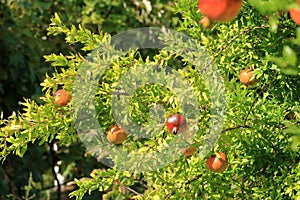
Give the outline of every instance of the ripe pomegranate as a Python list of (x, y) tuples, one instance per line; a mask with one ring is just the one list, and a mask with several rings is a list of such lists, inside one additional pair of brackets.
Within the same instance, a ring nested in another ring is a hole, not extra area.
[(254, 84), (256, 80), (254, 76), (253, 77), (254, 73), (251, 69), (244, 69), (246, 70), (242, 70), (240, 73), (240, 82), (246, 86), (249, 86)]
[[(290, 9), (289, 12), (292, 19), (297, 25), (300, 25), (300, 10), (298, 9)], [(300, 5), (300, 0), (298, 0), (298, 5)]]
[(180, 114), (172, 114), (166, 121), (166, 127), (168, 131), (176, 135), (177, 133), (181, 133), (187, 130), (187, 123), (185, 118)]
[(242, 1), (244, 0), (199, 0), (198, 3), (198, 7), (201, 13), (211, 19), (220, 22), (225, 22), (230, 21), (237, 16), (242, 6)]
[(208, 158), (206, 162), (207, 166), (210, 171), (220, 173), (224, 171), (227, 167), (228, 166), (228, 162), (226, 154), (222, 152), (218, 152), (218, 153), (212, 155)]
[(124, 142), (122, 141), (125, 141), (128, 135), (126, 132), (117, 125), (115, 125), (111, 127), (107, 133), (107, 137), (108, 141), (114, 144), (120, 144)]
[(71, 97), (70, 93), (64, 90), (65, 89), (59, 89), (61, 90), (57, 90), (52, 96), (53, 100), (54, 98), (54, 103), (59, 105), (63, 107), (64, 106), (65, 106), (71, 101)]

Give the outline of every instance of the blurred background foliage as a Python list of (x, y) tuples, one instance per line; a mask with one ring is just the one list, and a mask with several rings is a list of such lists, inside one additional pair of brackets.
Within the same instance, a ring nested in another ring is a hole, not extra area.
[[(55, 13), (59, 14), (66, 25), (80, 24), (95, 33), (101, 31), (114, 34), (133, 28), (149, 26), (170, 27), (175, 27), (180, 19), (180, 15), (174, 13), (174, 2), (169, 0), (132, 0), (50, 0), (1, 0), (0, 5), (0, 111), (5, 119), (15, 111), (21, 111), (22, 106), (19, 102), (24, 101), (23, 98), (30, 98), (41, 104), (42, 102), (39, 97), (43, 95), (40, 83), (46, 78), (45, 73), (51, 75), (55, 70), (45, 60), (43, 56), (52, 53), (61, 53), (66, 54), (80, 52), (83, 56), (87, 53), (80, 51), (81, 43), (66, 44), (63, 36), (47, 36), (47, 29), (50, 23), (50, 19)], [(83, 147), (79, 148), (80, 144), (75, 143), (67, 148), (62, 148), (59, 153), (52, 154), (53, 143), (40, 146), (28, 145), (28, 151), (22, 159), (13, 155), (8, 156), (0, 168), (0, 175), (2, 179), (0, 187), (0, 199), (42, 199), (46, 198), (51, 199), (55, 198), (54, 182), (54, 178), (52, 169), (57, 160), (66, 159), (62, 168), (69, 180), (75, 177), (82, 177), (89, 174), (92, 168), (104, 167), (92, 158), (83, 160), (78, 158), (82, 157)], [(67, 166), (77, 165), (75, 167), (78, 171), (70, 171)], [(71, 152), (72, 156), (63, 156)], [(29, 195), (26, 191), (32, 191)], [(63, 199), (68, 199), (65, 195)]]
[(101, 0), (97, 1), (91, 0), (56, 0), (52, 1), (48, 0), (4, 0), (0, 2), (0, 67), (1, 71), (0, 78), (0, 111), (3, 111), (5, 117), (8, 117), (12, 112), (20, 109), (19, 102), (28, 97), (40, 102), (38, 97), (42, 94), (40, 84), (45, 77), (45, 73), (51, 73), (53, 71), (44, 60), (43, 55), (60, 52), (64, 53), (71, 52), (76, 52), (80, 48), (75, 44), (66, 45), (62, 37), (48, 37), (46, 30), (54, 13), (58, 13), (67, 26), (74, 24), (80, 24), (95, 33), (101, 30), (108, 33), (115, 34), (133, 28), (148, 26), (156, 26), (175, 27), (180, 19), (179, 15), (174, 14), (174, 2), (166, 0), (145, 1), (139, 0), (130, 1), (122, 0)]

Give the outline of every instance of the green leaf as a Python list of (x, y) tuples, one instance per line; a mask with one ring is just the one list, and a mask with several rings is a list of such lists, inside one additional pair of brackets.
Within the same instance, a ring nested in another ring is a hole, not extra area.
[(272, 15), (269, 20), (270, 27), (270, 31), (275, 33), (276, 31), (277, 33), (278, 23), (278, 18), (279, 17), (275, 16)]
[(288, 46), (284, 46), (283, 51), (283, 56), (285, 60), (286, 58), (287, 63), (292, 66), (296, 66), (297, 62), (297, 56), (295, 52), (294, 53), (293, 49)]

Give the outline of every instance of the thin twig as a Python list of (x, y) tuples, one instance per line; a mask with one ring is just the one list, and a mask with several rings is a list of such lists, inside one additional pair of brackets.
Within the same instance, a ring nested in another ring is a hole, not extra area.
[(121, 186), (123, 187), (127, 190), (135, 194), (140, 196), (144, 196), (144, 195), (138, 192), (127, 186)]
[[(42, 191), (54, 190), (58, 187), (54, 185), (50, 185), (52, 186), (48, 186), (41, 189), (37, 189), (35, 190)], [(71, 180), (73, 181), (68, 181), (67, 183), (67, 181), (63, 183), (60, 184), (61, 187), (67, 187), (67, 186), (72, 184), (76, 185), (75, 181)], [(62, 189), (61, 191), (63, 192), (64, 190)], [(76, 178), (79, 179), (81, 178)]]
[[(289, 127), (285, 125), (284, 126), (284, 122), (281, 122), (281, 124), (277, 124), (275, 127), (275, 128), (279, 128), (283, 130), (283, 129), (287, 129)], [(291, 125), (294, 126), (300, 124), (300, 121), (295, 121), (297, 122), (292, 122)]]
[(238, 125), (233, 127), (227, 128), (221, 131), (221, 133), (225, 133), (225, 132), (240, 128), (252, 128), (250, 126), (243, 124), (245, 125)]
[(116, 95), (121, 96), (121, 95), (125, 96), (129, 96), (130, 95), (126, 92), (103, 92), (100, 94), (111, 95)]
[[(269, 83), (264, 85), (259, 92), (255, 97), (253, 100), (253, 101), (250, 107), (244, 120), (243, 124), (246, 125), (246, 123), (248, 119), (248, 118), (250, 115), (250, 113), (256, 102), (259, 97), (264, 91), (264, 89), (268, 87), (274, 80)], [(278, 74), (274, 75), (277, 76), (277, 75)]]
[(21, 200), (23, 199), (14, 194), (11, 194), (9, 195), (16, 199)]
[[(195, 177), (187, 181), (186, 181), (184, 185), (187, 185), (199, 179), (203, 174), (200, 174)], [(175, 190), (174, 190), (165, 196), (165, 200), (168, 200), (171, 196), (175, 194)], [(182, 188), (184, 186), (182, 185), (178, 187), (178, 190)]]
[(153, 188), (149, 186), (144, 183), (142, 182), (144, 181), (139, 181), (139, 184), (143, 186), (148, 189)]
[[(251, 128), (250, 126), (246, 125), (236, 125), (236, 126), (228, 128), (225, 129), (220, 132), (222, 133), (236, 129), (243, 128)], [(199, 179), (202, 175), (201, 173), (200, 175), (198, 175), (195, 177), (187, 181), (186, 181), (184, 185), (187, 185)], [(171, 196), (175, 194), (175, 190), (172, 191), (165, 196), (165, 200), (171, 199), (170, 198)], [(177, 188), (177, 189), (181, 189), (183, 187), (182, 185)]]

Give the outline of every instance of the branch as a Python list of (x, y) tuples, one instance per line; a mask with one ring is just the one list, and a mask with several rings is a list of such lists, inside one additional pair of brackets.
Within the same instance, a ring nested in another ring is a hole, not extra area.
[[(283, 123), (285, 122), (281, 122), (281, 124), (278, 124), (274, 127), (282, 129), (283, 131), (283, 129), (287, 129), (288, 127)], [(292, 122), (291, 125), (294, 126), (300, 124), (300, 121), (295, 121), (297, 122)]]
[[(244, 123), (243, 124), (245, 125), (247, 120), (249, 116), (251, 111), (260, 95), (263, 93), (265, 88), (267, 88), (270, 84), (271, 86), (271, 83), (275, 81), (274, 79), (269, 83), (264, 85), (255, 97), (250, 107), (246, 116), (244, 120)], [(275, 76), (276, 76), (279, 74), (276, 72)]]
[(121, 186), (123, 187), (127, 190), (135, 194), (143, 197), (144, 195), (138, 192), (127, 186)]
[[(72, 181), (65, 182), (61, 184), (60, 183), (61, 188), (61, 192), (69, 191), (73, 190), (76, 186), (76, 185), (75, 181), (71, 180)], [(53, 185), (47, 187), (45, 187), (41, 189), (35, 189), (41, 192), (44, 191), (53, 191), (57, 189), (57, 186)]]
[(53, 141), (50, 145), (49, 143), (50, 148), (51, 160), (51, 169), (55, 180), (57, 184), (57, 192), (56, 190), (57, 196), (57, 200), (61, 200), (61, 187), (60, 182), (55, 171), (56, 161), (55, 163), (55, 158), (56, 154), (54, 150), (53, 149)]
[[(226, 133), (224, 132), (230, 131), (235, 129), (244, 128), (251, 128), (251, 126), (245, 125), (238, 125), (228, 128), (225, 129), (220, 132), (222, 133)], [(203, 174), (199, 174), (201, 175), (198, 175), (195, 177), (187, 181), (186, 181), (184, 185), (187, 185), (199, 179)], [(165, 200), (171, 199), (170, 198), (171, 196), (175, 194), (175, 190), (174, 190), (165, 196)], [(178, 190), (182, 188), (183, 187), (181, 184), (181, 186), (177, 188)]]
[(225, 133), (225, 132), (240, 128), (251, 128), (251, 126), (245, 125), (238, 125), (233, 127), (227, 128), (221, 131), (221, 133)]

